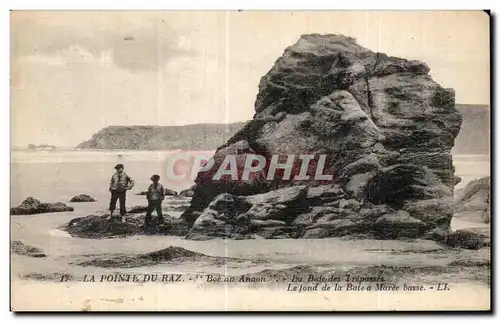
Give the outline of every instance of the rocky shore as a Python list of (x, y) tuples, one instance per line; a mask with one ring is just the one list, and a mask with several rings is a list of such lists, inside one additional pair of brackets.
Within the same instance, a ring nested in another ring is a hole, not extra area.
[(74, 237), (89, 238), (93, 239), (106, 238), (124, 237), (141, 234), (154, 235), (164, 235), (185, 236), (188, 232), (188, 227), (186, 221), (164, 214), (165, 228), (160, 228), (157, 216), (153, 216), (152, 221), (150, 226), (145, 226), (145, 213), (142, 214), (126, 215), (124, 222), (110, 219), (109, 214), (99, 215), (89, 215), (72, 219), (68, 224), (61, 227), (61, 229), (67, 232)]
[(62, 212), (70, 212), (74, 211), (74, 208), (67, 205), (61, 202), (51, 203), (43, 203), (36, 199), (32, 197), (28, 197), (27, 199), (22, 202), (19, 206), (11, 208), (10, 211), (10, 215), (28, 215), (45, 213)]

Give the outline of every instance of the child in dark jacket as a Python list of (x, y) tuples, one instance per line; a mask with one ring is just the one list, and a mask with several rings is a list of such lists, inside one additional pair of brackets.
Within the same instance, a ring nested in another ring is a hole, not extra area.
[(154, 182), (148, 187), (147, 193), (148, 207), (145, 220), (146, 226), (151, 224), (152, 217), (151, 215), (154, 210), (156, 210), (160, 226), (164, 226), (164, 221), (162, 213), (162, 202), (165, 198), (165, 194), (164, 187), (159, 182), (160, 176), (155, 174), (150, 178)]

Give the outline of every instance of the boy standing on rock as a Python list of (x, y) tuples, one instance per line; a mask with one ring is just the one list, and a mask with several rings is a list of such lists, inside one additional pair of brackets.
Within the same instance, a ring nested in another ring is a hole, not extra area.
[(151, 224), (152, 214), (153, 210), (156, 210), (158, 217), (160, 227), (164, 227), (164, 220), (162, 214), (162, 202), (165, 197), (165, 191), (163, 186), (159, 182), (160, 176), (155, 174), (150, 179), (154, 182), (148, 187), (147, 193), (148, 207), (145, 220), (145, 225), (147, 226)]
[(116, 208), (116, 203), (119, 199), (120, 207), (120, 218), (122, 221), (126, 213), (126, 191), (132, 189), (135, 183), (128, 174), (124, 172), (124, 164), (117, 164), (115, 167), (116, 172), (112, 176), (110, 182), (109, 190), (111, 194), (111, 198), (109, 207), (110, 213), (110, 220), (113, 216), (113, 213)]

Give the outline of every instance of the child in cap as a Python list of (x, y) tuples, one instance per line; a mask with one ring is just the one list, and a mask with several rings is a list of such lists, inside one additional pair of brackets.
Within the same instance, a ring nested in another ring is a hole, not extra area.
[(148, 187), (147, 193), (148, 207), (145, 220), (145, 225), (150, 225), (152, 217), (151, 215), (154, 210), (156, 210), (160, 226), (164, 226), (164, 221), (162, 213), (162, 202), (165, 197), (165, 191), (163, 186), (159, 182), (160, 176), (155, 174), (151, 178), (153, 183)]

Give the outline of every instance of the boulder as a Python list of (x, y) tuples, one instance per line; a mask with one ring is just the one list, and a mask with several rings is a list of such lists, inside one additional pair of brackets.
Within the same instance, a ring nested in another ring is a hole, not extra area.
[(318, 220), (316, 223), (311, 225), (307, 227), (307, 229), (324, 228), (325, 228), (329, 231), (332, 232), (338, 229), (342, 229), (353, 225), (353, 221), (346, 219), (323, 220)]
[(297, 216), (305, 211), (309, 208), (308, 202), (306, 201), (307, 191), (306, 186), (295, 186), (265, 193), (249, 196), (244, 198), (240, 196), (240, 199), (244, 199), (245, 203), (251, 205), (247, 213), (250, 218), (260, 220), (264, 219), (279, 220), (290, 222), (294, 220)]
[(447, 238), (451, 231), (450, 230), (450, 229), (439, 228), (435, 228), (427, 233), (424, 238), (425, 239), (427, 239), (435, 241), (442, 243), (446, 243)]
[[(256, 230), (251, 232), (258, 237), (269, 239), (277, 239), (292, 238), (296, 238), (297, 234), (296, 230), (288, 226), (279, 225), (277, 226), (272, 226), (260, 227)], [(239, 238), (242, 239), (246, 237), (244, 236)]]
[(288, 225), (283, 221), (275, 220), (250, 220), (249, 224), (250, 226), (250, 228), (254, 228), (273, 227), (284, 226)]
[(469, 249), (478, 249), (482, 247), (487, 245), (484, 234), (468, 230), (457, 230), (446, 237), (446, 242), (449, 246), (454, 247)]
[(90, 195), (84, 194), (81, 194), (77, 195), (72, 198), (71, 198), (69, 202), (96, 202), (96, 200), (92, 197)]
[(406, 211), (400, 210), (393, 214), (385, 214), (376, 220), (372, 228), (376, 236), (383, 238), (403, 238), (401, 237), (416, 238), (422, 236), (426, 229), (426, 224), (420, 220), (413, 217)]
[(237, 219), (239, 215), (245, 211), (245, 204), (248, 211), (248, 204), (244, 203), (241, 199), (230, 194), (224, 193), (217, 196), (209, 205), (205, 210), (196, 217), (192, 215), (192, 219), (195, 219), (187, 237), (189, 239), (203, 239), (197, 235), (204, 235), (212, 237), (222, 237), (235, 238), (242, 234), (248, 234), (248, 227), (243, 231), (240, 225), (241, 220)]
[(18, 206), (10, 209), (10, 215), (28, 215), (45, 213), (74, 211), (74, 208), (66, 205), (66, 204), (60, 202), (52, 203), (42, 203), (38, 200), (32, 197), (29, 197), (25, 200)]
[(178, 196), (187, 197), (193, 197), (194, 193), (194, 187), (195, 189), (196, 185), (194, 185), (189, 188), (181, 191), (182, 192), (179, 192)]
[(406, 201), (403, 208), (406, 211), (412, 216), (426, 223), (429, 229), (439, 228), (447, 230), (450, 224), (453, 214), (452, 204), (453, 202), (451, 197), (447, 198), (443, 198), (420, 200), (410, 201)]
[(61, 202), (57, 202), (55, 203), (42, 203), (38, 208), (39, 212), (41, 213), (60, 212), (74, 211), (74, 207), (70, 207), (65, 204)]
[(250, 237), (249, 225), (245, 226), (236, 223), (236, 220), (232, 221), (222, 218), (216, 211), (209, 209), (205, 209), (197, 219), (189, 230), (189, 234), (185, 238), (193, 240), (204, 240), (216, 237), (235, 239), (241, 239)]
[(177, 192), (167, 188), (164, 188), (165, 192), (165, 196), (177, 196), (178, 194)]
[[(402, 208), (406, 201), (449, 198), (453, 195), (452, 191), (435, 175), (427, 168), (409, 164), (403, 165), (395, 165), (384, 169), (367, 182), (365, 190), (365, 198), (373, 204), (386, 204), (394, 208)], [(451, 198), (447, 200), (451, 203)]]
[[(301, 36), (295, 44), (287, 48), (268, 73), (261, 78), (253, 119), (216, 151), (213, 157), (214, 167), (198, 174), (190, 207), (182, 214), (195, 234), (228, 237), (242, 233), (254, 233), (252, 221), (281, 221), (287, 224), (263, 235), (275, 237), (282, 232), (288, 237), (325, 237), (341, 235), (370, 235), (380, 238), (406, 238), (425, 237), (437, 229), (447, 231), (450, 225), (453, 190), (459, 179), (455, 174), (451, 150), (463, 120), (455, 106), (454, 90), (442, 87), (431, 78), (428, 66), (423, 62), (403, 59), (372, 51), (357, 44), (354, 39), (346, 36), (310, 34)], [(234, 213), (222, 213), (225, 209), (216, 209), (211, 202), (221, 195), (231, 200), (228, 205)], [(272, 175), (270, 163), (274, 160), (282, 164), (288, 162), (290, 170), (278, 170)], [(263, 159), (265, 165), (243, 178), (245, 163), (255, 168)], [(234, 164), (235, 170), (220, 176), (219, 168), (226, 169)], [(311, 159), (302, 169), (302, 155), (310, 155)], [(211, 228), (199, 228), (202, 222)]]
[[(187, 208), (187, 205), (183, 204), (175, 204), (174, 202), (170, 202), (164, 201), (162, 205), (162, 211), (165, 212), (173, 211), (176, 212), (181, 212)], [(142, 213), (146, 213), (148, 208), (148, 205), (137, 205), (127, 209), (127, 213), (132, 214)]]
[(145, 227), (145, 214), (139, 215), (129, 215), (125, 216), (124, 222), (113, 219), (110, 220), (109, 215), (91, 215), (75, 218), (61, 228), (69, 233), (72, 237), (89, 238), (94, 239), (120, 237), (124, 237), (141, 234), (155, 234), (166, 235), (185, 236), (188, 232), (187, 224), (184, 220), (168, 215), (163, 214), (165, 225), (165, 229), (160, 229), (157, 216), (153, 214), (151, 225)]
[(348, 214), (344, 211), (341, 211), (339, 208), (327, 206), (314, 206), (310, 212), (304, 213), (299, 214), (292, 223), (292, 225), (307, 227), (318, 221), (330, 221), (335, 219), (339, 219), (344, 217)]
[(462, 189), (456, 192), (455, 201), (453, 205), (454, 216), (464, 220), (480, 223), (490, 223), (490, 217), (490, 177), (488, 176), (470, 182)]
[[(168, 188), (164, 188), (165, 194), (165, 196), (177, 196), (177, 192), (169, 189)], [(146, 191), (141, 191), (141, 192), (134, 194), (137, 195), (145, 196), (149, 193)]]
[(338, 185), (334, 186), (328, 185), (319, 185), (321, 186), (312, 187), (307, 190), (307, 201), (312, 204), (319, 205), (325, 203), (338, 201), (344, 198), (345, 194), (342, 188)]
[(132, 214), (143, 213), (147, 212), (148, 206), (146, 205), (136, 205), (138, 206), (134, 206), (131, 208), (127, 209), (127, 213)]
[(460, 231), (473, 233), (482, 237), (484, 242), (483, 246), (490, 246), (491, 240), (491, 230), (490, 226), (485, 226), (487, 227), (481, 227), (465, 228), (460, 230)]
[(11, 241), (11, 253), (27, 256), (33, 257), (40, 258), (46, 257), (42, 250), (36, 247), (27, 245), (20, 241)]
[(328, 227), (316, 227), (318, 228), (314, 228), (306, 230), (302, 237), (304, 238), (313, 239), (326, 238), (332, 236)]
[(32, 197), (29, 197), (23, 201), (20, 205), (14, 208), (11, 208), (11, 214), (33, 214), (37, 212), (38, 208), (41, 204), (39, 200)]
[[(188, 238), (193, 238), (193, 235), (207, 233), (211, 236), (230, 237), (246, 237), (250, 234), (260, 235), (263, 237), (273, 237), (278, 236), (280, 230), (286, 231), (286, 233), (295, 233), (295, 227), (288, 224), (295, 220), (297, 216), (304, 211), (304, 207), (307, 191), (306, 186), (294, 186), (287, 188), (262, 194), (254, 195), (246, 197), (242, 196), (235, 196), (231, 194), (225, 193), (218, 195), (196, 219), (192, 225)], [(283, 230), (277, 227), (288, 227)]]

